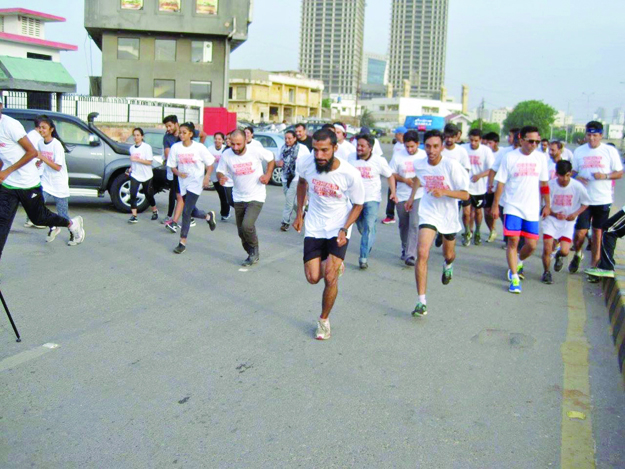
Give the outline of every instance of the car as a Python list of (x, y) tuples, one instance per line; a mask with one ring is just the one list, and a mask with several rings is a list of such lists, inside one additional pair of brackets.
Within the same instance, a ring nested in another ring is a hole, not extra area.
[[(119, 212), (130, 213), (130, 184), (129, 177), (126, 173), (130, 166), (130, 144), (114, 141), (96, 126), (94, 122), (99, 113), (89, 114), (87, 123), (77, 117), (66, 114), (32, 109), (15, 109), (7, 108), (1, 112), (18, 120), (24, 127), (27, 132), (33, 129), (35, 118), (43, 113), (54, 121), (58, 133), (66, 148), (66, 158), (69, 180), (70, 194), (75, 196), (102, 197), (108, 192), (114, 206)], [(166, 172), (162, 158), (155, 158), (153, 165), (154, 175), (153, 186), (156, 193), (167, 188)], [(139, 192), (137, 202), (139, 211), (145, 210), (149, 204), (143, 192)]]
[[(284, 138), (282, 135), (276, 133), (262, 132), (254, 133), (254, 139), (260, 142), (264, 148), (270, 151), (274, 154), (274, 159), (279, 155), (280, 150), (285, 143)], [(273, 171), (270, 184), (280, 186), (282, 185), (282, 168), (277, 166), (276, 166)]]

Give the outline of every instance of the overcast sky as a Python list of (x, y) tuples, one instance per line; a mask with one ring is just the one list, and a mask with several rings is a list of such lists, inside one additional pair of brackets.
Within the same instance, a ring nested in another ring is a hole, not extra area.
[[(476, 107), (483, 97), (487, 108), (510, 106), (527, 99), (539, 99), (565, 112), (569, 106), (577, 121), (584, 121), (600, 106), (606, 108), (609, 120), (615, 107), (625, 107), (625, 26), (625, 0), (598, 0), (594, 2), (583, 0), (450, 0), (446, 71), (446, 83), (449, 94), (459, 100), (461, 84), (470, 86), (470, 107)], [(254, 20), (250, 27), (248, 41), (232, 53), (231, 68), (259, 68), (271, 70), (294, 70), (298, 67), (300, 12), (300, 0), (254, 0)], [(101, 56), (96, 46), (90, 41), (84, 28), (82, 2), (78, 0), (58, 0), (54, 2), (39, 0), (0, 0), (0, 7), (20, 6), (65, 17), (68, 23), (46, 25), (47, 39), (78, 45), (79, 51), (62, 53), (62, 61), (77, 81), (79, 93), (88, 93), (87, 75), (101, 73)], [(365, 50), (383, 54), (387, 53), (390, 24), (391, 0), (367, 0), (365, 32)]]

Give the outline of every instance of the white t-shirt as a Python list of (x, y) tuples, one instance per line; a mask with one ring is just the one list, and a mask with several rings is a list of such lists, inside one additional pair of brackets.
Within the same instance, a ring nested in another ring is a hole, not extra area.
[[(43, 140), (40, 134), (36, 129), (33, 129), (27, 133), (27, 137), (32, 144), (35, 149), (38, 149), (39, 142)], [(45, 163), (37, 167), (40, 177), (43, 175)], [(36, 167), (36, 161), (40, 161), (36, 158), (32, 160), (27, 164), (34, 164)]]
[[(490, 169), (494, 162), (494, 156), (491, 149), (488, 146), (480, 144), (476, 150), (472, 149), (470, 144), (468, 144), (463, 148), (467, 151), (471, 168), (470, 173), (470, 178), (475, 175)], [(469, 178), (469, 195), (486, 195), (488, 176), (486, 176), (474, 183)]]
[(527, 221), (540, 221), (540, 181), (548, 181), (548, 170), (544, 154), (538, 151), (534, 151), (529, 155), (525, 155), (519, 150), (514, 150), (506, 154), (496, 175), (496, 180), (505, 184), (505, 196), (504, 213), (508, 215), (515, 215)]
[(44, 156), (61, 166), (58, 172), (45, 163), (41, 163), (44, 169), (41, 179), (42, 189), (53, 196), (60, 198), (66, 198), (70, 196), (69, 187), (69, 181), (65, 158), (65, 152), (63, 146), (57, 139), (53, 138), (50, 142), (46, 144), (42, 137), (38, 144), (37, 150)]
[[(309, 157), (311, 153), (306, 146), (300, 143), (297, 143), (298, 147), (297, 161), (304, 158)], [(282, 155), (284, 150), (287, 145), (283, 145), (275, 158), (276, 162), (284, 160), (283, 159)], [(299, 179), (299, 175), (296, 168), (294, 180), (293, 179), (291, 184), (297, 183)], [(286, 174), (283, 170), (282, 175), (282, 181), (287, 183)]]
[(394, 144), (393, 149), (393, 154), (404, 149), (406, 149), (405, 148), (404, 144), (398, 141)]
[(555, 213), (564, 213), (565, 215), (569, 215), (577, 211), (583, 205), (589, 205), (589, 200), (586, 188), (578, 181), (571, 179), (568, 185), (565, 187), (559, 186), (557, 179), (553, 179), (549, 181), (551, 207), (551, 211)]
[(598, 172), (605, 174), (623, 170), (623, 166), (618, 153), (614, 147), (601, 143), (596, 149), (592, 149), (588, 144), (582, 145), (575, 150), (574, 157), (572, 161), (573, 171), (578, 173), (579, 176), (589, 180), (586, 187), (591, 205), (600, 205), (611, 204), (613, 201), (613, 196), (612, 187), (613, 181), (608, 179), (602, 180), (596, 180), (593, 175)]
[[(12, 117), (3, 114), (0, 117), (0, 159), (3, 165), (1, 169), (6, 169), (21, 159), (26, 153), (23, 147), (17, 142), (27, 135), (25, 130), (21, 123)], [(32, 161), (13, 172), (3, 181), (2, 185), (23, 189), (33, 188), (40, 185), (40, 177), (36, 166)]]
[(362, 178), (365, 191), (365, 202), (374, 201), (381, 202), (381, 176), (388, 178), (394, 173), (385, 158), (381, 156), (371, 155), (368, 160), (358, 159), (357, 154), (353, 152), (348, 159), (349, 163), (359, 170)]
[(236, 155), (230, 148), (222, 153), (218, 168), (218, 172), (228, 175), (233, 181), (233, 202), (248, 202), (255, 201), (264, 203), (266, 199), (266, 186), (260, 182), (260, 178), (264, 173), (262, 161), (269, 162), (274, 161), (274, 156), (272, 152), (261, 147), (247, 145), (244, 155)]
[[(317, 172), (314, 160), (309, 157), (301, 161), (298, 159), (297, 166), (300, 177), (306, 180), (308, 184), (308, 192), (309, 206), (305, 221), (305, 236), (323, 239), (330, 239), (338, 236), (339, 230), (344, 226), (352, 207), (352, 203), (360, 205), (364, 203), (365, 197), (364, 185), (359, 171), (354, 167), (345, 161), (339, 160), (339, 167), (331, 171), (321, 173)], [(348, 239), (351, 234), (351, 226), (347, 234)]]
[(415, 169), (417, 177), (424, 188), (424, 193), (419, 206), (419, 224), (427, 224), (435, 226), (440, 233), (445, 234), (456, 233), (462, 229), (458, 215), (458, 199), (447, 197), (436, 198), (429, 193), (435, 189), (444, 189), (458, 191), (468, 191), (469, 183), (469, 175), (459, 162), (453, 159), (443, 157), (436, 166), (430, 165), (427, 159), (419, 161)]
[(374, 145), (372, 149), (372, 155), (377, 156), (381, 156), (383, 155), (383, 151), (378, 139), (376, 137), (374, 140)]
[[(130, 176), (137, 181), (141, 182), (145, 182), (153, 177), (152, 165), (147, 165), (137, 162), (131, 161), (131, 172)], [(131, 156), (137, 157), (143, 160), (153, 161), (152, 147), (143, 141), (139, 146), (133, 145), (131, 146), (130, 151)]]
[(451, 158), (454, 159), (460, 163), (462, 167), (469, 171), (471, 170), (471, 166), (468, 154), (465, 148), (460, 145), (455, 145), (454, 149), (450, 150), (445, 147), (442, 152), (443, 157)]
[[(216, 149), (215, 145), (208, 146), (208, 151), (214, 156), (215, 160), (215, 166), (211, 174), (211, 181), (218, 182), (217, 172), (217, 168), (222, 155), (226, 148), (224, 143), (220, 149)], [(231, 178), (227, 176), (227, 181), (223, 187), (233, 187), (233, 182)]]
[(177, 142), (171, 147), (167, 161), (167, 165), (172, 168), (177, 168), (179, 173), (185, 173), (186, 177), (178, 177), (181, 195), (185, 195), (188, 191), (200, 196), (203, 189), (203, 181), (207, 167), (214, 164), (215, 158), (203, 144), (193, 141), (189, 147), (185, 147), (182, 142)]
[(335, 156), (342, 160), (347, 162), (348, 158), (352, 153), (356, 152), (356, 148), (346, 139), (340, 144), (338, 144), (338, 148)]
[(253, 147), (260, 149), (264, 149), (264, 148), (260, 141), (257, 140), (253, 138), (252, 139), (248, 144), (247, 142), (246, 146)]
[(573, 153), (571, 150), (565, 147), (564, 147), (562, 151), (562, 159), (572, 162), (574, 154)]
[[(413, 155), (410, 155), (404, 147), (404, 149), (395, 153), (390, 163), (390, 167), (393, 173), (410, 180), (416, 176), (414, 169), (418, 162), (427, 158), (426, 152), (420, 149)], [(408, 200), (412, 191), (412, 188), (403, 182), (397, 182), (396, 193), (399, 202), (404, 202)], [(421, 198), (423, 194), (423, 189), (419, 188), (415, 195), (415, 199)]]

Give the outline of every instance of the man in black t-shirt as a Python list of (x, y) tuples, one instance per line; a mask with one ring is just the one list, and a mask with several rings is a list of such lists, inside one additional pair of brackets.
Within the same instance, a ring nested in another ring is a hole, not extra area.
[(306, 125), (303, 123), (298, 123), (295, 127), (295, 131), (298, 143), (306, 146), (311, 153), (313, 149), (313, 141), (311, 136), (307, 135), (306, 129)]

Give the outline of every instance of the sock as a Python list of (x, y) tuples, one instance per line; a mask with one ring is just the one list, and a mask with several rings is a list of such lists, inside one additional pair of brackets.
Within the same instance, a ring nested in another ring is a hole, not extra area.
[(423, 304), (425, 305), (427, 304), (426, 299), (426, 295), (419, 295), (418, 297), (418, 301)]
[(516, 280), (519, 281), (520, 279), (518, 275), (519, 274), (513, 274), (512, 276), (512, 280)]
[(523, 266), (523, 261), (520, 257), (520, 254), (518, 257), (518, 266)]
[(452, 267), (453, 263), (454, 262), (452, 262), (448, 264), (447, 261), (444, 261), (444, 268), (446, 269), (450, 269)]

